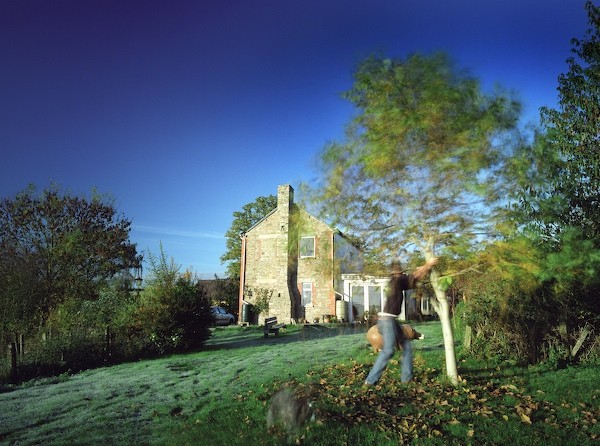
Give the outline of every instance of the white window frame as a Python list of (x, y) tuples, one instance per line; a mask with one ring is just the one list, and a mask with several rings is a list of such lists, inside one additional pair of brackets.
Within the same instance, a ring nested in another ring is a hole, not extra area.
[[(308, 306), (312, 304), (313, 300), (313, 282), (302, 282), (301, 286), (302, 304), (304, 306)], [(307, 301), (306, 297), (308, 296), (310, 297)]]
[(421, 312), (424, 314), (430, 314), (431, 310), (431, 306), (430, 299), (428, 296), (421, 298)]
[[(315, 258), (316, 256), (316, 240), (315, 236), (301, 236), (299, 242), (299, 257), (302, 258)], [(303, 252), (303, 241), (308, 241), (306, 240), (311, 240), (312, 242), (312, 247), (311, 251), (313, 251), (308, 255), (304, 255)]]

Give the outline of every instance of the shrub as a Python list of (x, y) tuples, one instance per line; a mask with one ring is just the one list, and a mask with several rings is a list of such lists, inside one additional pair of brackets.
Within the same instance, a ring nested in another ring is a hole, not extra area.
[(253, 296), (252, 300), (253, 310), (258, 315), (262, 314), (267, 315), (269, 312), (269, 307), (272, 295), (274, 291), (271, 289), (256, 287), (258, 288), (248, 289), (248, 295)]
[(471, 327), (472, 333), (471, 345), (469, 350), (470, 354), (477, 358), (482, 359), (529, 361), (532, 357), (537, 356), (535, 338), (539, 320), (527, 306), (532, 303), (528, 298), (513, 288), (509, 282), (491, 283), (489, 287), (483, 289), (476, 295), (469, 298), (458, 307), (456, 313), (461, 319), (461, 325)]
[(204, 289), (200, 282), (194, 283), (190, 277), (181, 276), (172, 286), (152, 285), (144, 291), (141, 304), (134, 315), (134, 322), (129, 328), (129, 341), (138, 344), (141, 356), (151, 356), (200, 348), (210, 336), (210, 326), (213, 321), (208, 298)]

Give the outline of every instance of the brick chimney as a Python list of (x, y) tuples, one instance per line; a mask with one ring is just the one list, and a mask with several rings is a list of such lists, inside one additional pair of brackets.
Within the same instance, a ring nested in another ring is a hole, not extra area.
[(285, 207), (289, 209), (293, 203), (294, 189), (289, 185), (278, 185), (278, 208)]
[(277, 205), (280, 217), (280, 230), (287, 233), (289, 224), (290, 216), (290, 211), (293, 204), (294, 190), (290, 185), (278, 185)]

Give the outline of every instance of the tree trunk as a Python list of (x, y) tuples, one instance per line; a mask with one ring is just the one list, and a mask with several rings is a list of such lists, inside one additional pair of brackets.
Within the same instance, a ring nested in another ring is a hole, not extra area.
[(450, 306), (444, 290), (440, 286), (438, 273), (434, 270), (431, 271), (431, 281), (436, 297), (436, 301), (435, 308), (440, 318), (444, 343), (446, 368), (447, 375), (453, 385), (458, 385), (458, 376), (455, 349), (453, 332), (450, 315)]

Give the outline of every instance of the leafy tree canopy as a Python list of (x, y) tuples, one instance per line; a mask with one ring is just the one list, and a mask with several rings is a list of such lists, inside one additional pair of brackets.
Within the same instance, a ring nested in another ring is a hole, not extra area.
[(525, 146), (515, 159), (515, 174), (521, 175), (520, 206), (516, 208), (516, 220), (524, 230), (523, 234), (535, 242), (535, 250), (539, 252), (539, 272), (536, 276), (539, 286), (550, 287), (555, 302), (565, 302), (560, 319), (577, 324), (574, 315), (583, 314), (587, 320), (597, 319), (600, 259), (597, 253), (600, 245), (600, 9), (588, 1), (586, 5), (590, 26), (583, 39), (573, 39), (572, 55), (567, 59), (568, 71), (558, 77), (559, 107), (555, 109), (546, 107), (541, 110), (542, 129), (531, 146)]
[(118, 214), (115, 208), (105, 197), (95, 194), (88, 198), (62, 192), (54, 185), (37, 194), (35, 188), (31, 186), (11, 199), (3, 199), (0, 203), (0, 297), (4, 311), (1, 321), (32, 321), (35, 317), (38, 322), (43, 322), (51, 311), (59, 304), (68, 299), (96, 299), (102, 285), (120, 271), (136, 266), (139, 262), (135, 245), (129, 241), (131, 222)]
[(543, 108), (541, 113), (542, 123), (546, 129), (545, 142), (550, 147), (545, 153), (552, 152), (543, 160), (544, 166), (537, 180), (533, 198), (537, 200), (532, 209), (542, 211), (533, 215), (544, 224), (543, 228), (553, 236), (561, 226), (572, 226), (580, 228), (586, 237), (595, 239), (600, 247), (600, 9), (588, 1), (585, 6), (588, 13), (590, 27), (583, 39), (573, 38), (572, 56), (567, 59), (568, 72), (558, 77), (559, 109)]
[(331, 143), (321, 152), (322, 180), (318, 187), (317, 197), (328, 216), (369, 242), (371, 248), (381, 249), (394, 257), (411, 244), (432, 256), (434, 249), (453, 246), (457, 249), (466, 242), (476, 240), (475, 234), (486, 230), (487, 206), (502, 196), (501, 166), (520, 112), (520, 104), (502, 91), (486, 94), (481, 89), (478, 81), (456, 67), (446, 55), (440, 53), (429, 56), (413, 55), (404, 60), (394, 60), (372, 57), (363, 62), (356, 71), (354, 85), (344, 96), (356, 106), (358, 113), (348, 126), (345, 141)]

